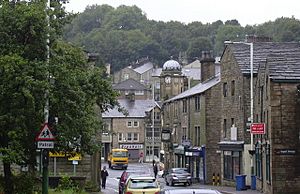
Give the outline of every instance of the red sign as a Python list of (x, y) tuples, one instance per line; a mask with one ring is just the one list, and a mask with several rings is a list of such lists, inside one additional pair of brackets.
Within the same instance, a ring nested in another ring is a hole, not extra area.
[(254, 123), (252, 124), (251, 125), (251, 134), (265, 134), (265, 123)]
[(55, 139), (49, 128), (47, 123), (45, 123), (42, 127), (38, 136), (36, 137), (36, 141), (50, 141)]

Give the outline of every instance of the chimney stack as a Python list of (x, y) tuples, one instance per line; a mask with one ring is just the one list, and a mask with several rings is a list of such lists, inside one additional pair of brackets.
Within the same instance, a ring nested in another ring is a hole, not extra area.
[(201, 62), (201, 82), (203, 82), (210, 79), (215, 76), (215, 58), (213, 56), (212, 51), (202, 51), (202, 54), (200, 62)]

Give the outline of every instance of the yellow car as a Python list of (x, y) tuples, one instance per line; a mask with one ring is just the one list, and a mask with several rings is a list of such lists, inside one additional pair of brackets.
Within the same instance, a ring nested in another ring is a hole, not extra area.
[(160, 192), (160, 185), (158, 181), (153, 177), (149, 176), (131, 176), (133, 177), (129, 177), (126, 182), (124, 194), (159, 194)]

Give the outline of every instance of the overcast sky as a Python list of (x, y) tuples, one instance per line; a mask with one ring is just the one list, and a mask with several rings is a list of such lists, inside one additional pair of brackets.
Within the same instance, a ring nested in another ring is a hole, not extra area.
[(227, 20), (237, 19), (243, 27), (247, 24), (253, 25), (256, 24), (260, 24), (271, 20), (272, 21), (279, 17), (290, 17), (294, 16), (295, 18), (300, 19), (300, 0), (226, 0), (71, 0), (66, 6), (68, 11), (83, 12), (86, 6), (96, 4), (100, 5), (104, 4), (108, 4), (114, 7), (121, 5), (136, 5), (146, 13), (148, 19), (160, 20), (165, 22), (173, 20), (182, 22), (187, 24), (194, 21), (199, 21), (203, 23), (210, 23), (220, 19), (224, 22)]

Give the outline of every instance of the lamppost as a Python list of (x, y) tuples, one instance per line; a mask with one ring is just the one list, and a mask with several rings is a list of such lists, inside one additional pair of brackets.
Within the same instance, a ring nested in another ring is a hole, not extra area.
[[(226, 41), (223, 43), (228, 44), (242, 44), (250, 46), (250, 127), (253, 123), (254, 106), (253, 93), (253, 60), (254, 56), (253, 49), (253, 42), (240, 42)], [(254, 143), (253, 135), (250, 129), (250, 134), (251, 138), (250, 143), (250, 148), (249, 153), (251, 156), (250, 164), (251, 170), (251, 175), (255, 174), (254, 173), (254, 166), (253, 157), (254, 151), (253, 147)]]

